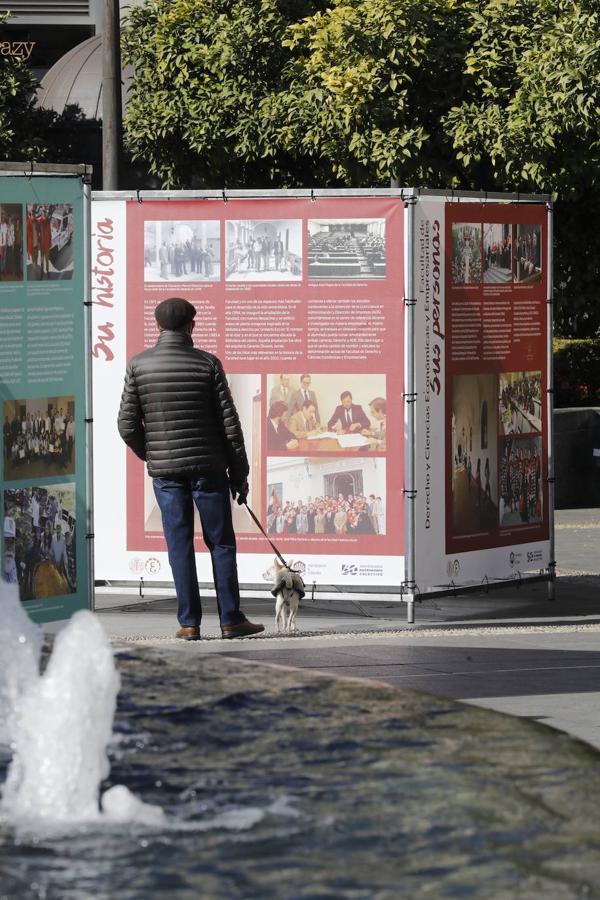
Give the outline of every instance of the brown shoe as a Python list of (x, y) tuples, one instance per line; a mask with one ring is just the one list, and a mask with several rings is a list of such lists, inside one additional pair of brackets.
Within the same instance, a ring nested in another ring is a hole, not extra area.
[(183, 627), (178, 630), (175, 637), (186, 641), (195, 641), (200, 640), (200, 626), (186, 626), (188, 627)]
[(250, 621), (246, 620), (234, 625), (221, 626), (222, 638), (226, 639), (246, 637), (258, 634), (264, 631), (264, 625), (251, 623)]

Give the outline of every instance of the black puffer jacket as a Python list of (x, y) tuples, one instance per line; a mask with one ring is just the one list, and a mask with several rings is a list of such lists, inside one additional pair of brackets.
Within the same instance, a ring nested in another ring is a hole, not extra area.
[(221, 363), (210, 353), (194, 348), (191, 337), (181, 332), (163, 331), (154, 347), (132, 358), (127, 368), (118, 419), (119, 432), (124, 441), (146, 463), (150, 477), (192, 476), (212, 471), (229, 471), (230, 481), (240, 485), (246, 480), (249, 469), (240, 422)]

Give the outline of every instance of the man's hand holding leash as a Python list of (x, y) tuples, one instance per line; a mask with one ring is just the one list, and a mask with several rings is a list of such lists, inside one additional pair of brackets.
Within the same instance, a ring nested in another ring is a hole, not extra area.
[(236, 500), (239, 506), (246, 504), (249, 491), (249, 486), (247, 480), (242, 485), (230, 483), (230, 489), (233, 500)]

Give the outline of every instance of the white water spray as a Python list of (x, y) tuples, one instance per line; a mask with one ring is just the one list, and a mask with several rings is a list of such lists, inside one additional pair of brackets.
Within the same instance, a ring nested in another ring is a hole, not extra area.
[(12, 737), (14, 713), (24, 692), (39, 675), (39, 662), (43, 637), (41, 628), (33, 623), (22, 607), (19, 596), (18, 586), (0, 581), (0, 744), (10, 745)]
[(0, 586), (0, 646), (3, 662), (8, 659), (0, 684), (0, 700), (6, 732), (13, 754), (0, 803), (0, 812), (4, 820), (26, 831), (38, 831), (53, 825), (64, 827), (76, 823), (108, 821), (115, 822), (136, 821), (146, 825), (160, 825), (164, 819), (162, 809), (138, 801), (125, 786), (113, 786), (103, 797), (104, 814), (99, 809), (99, 787), (110, 771), (106, 748), (112, 736), (112, 725), (120, 682), (109, 642), (98, 620), (89, 611), (78, 611), (57, 637), (44, 675), (39, 674), (40, 630), (31, 624), (18, 601), (18, 592), (3, 582)]

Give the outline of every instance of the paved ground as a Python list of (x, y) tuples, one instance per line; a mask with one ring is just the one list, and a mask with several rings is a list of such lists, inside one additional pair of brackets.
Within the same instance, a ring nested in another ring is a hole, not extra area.
[(512, 714), (537, 719), (600, 747), (600, 563), (598, 543), (600, 536), (600, 510), (573, 510), (557, 512), (557, 557), (559, 569), (555, 601), (548, 601), (546, 584), (511, 585), (494, 591), (430, 599), (417, 606), (415, 626), (406, 625), (406, 608), (384, 600), (353, 605), (320, 599), (301, 608), (300, 635), (284, 639), (274, 633), (272, 601), (248, 597), (242, 605), (249, 617), (266, 623), (268, 633), (256, 639), (226, 642), (220, 639), (213, 600), (207, 600), (202, 632), (207, 639), (193, 645), (174, 641), (175, 623), (173, 594), (158, 591), (143, 599), (114, 590), (97, 590), (97, 607), (107, 631), (117, 641), (169, 642), (178, 651), (192, 655), (209, 653), (232, 654), (250, 661), (320, 670), (335, 675), (355, 676), (418, 689)]

